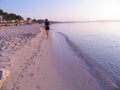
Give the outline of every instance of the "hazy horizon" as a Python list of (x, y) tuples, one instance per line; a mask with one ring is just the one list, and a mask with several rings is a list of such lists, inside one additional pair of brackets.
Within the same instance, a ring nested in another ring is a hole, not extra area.
[(104, 20), (120, 20), (120, 1), (118, 0), (75, 0), (55, 0), (35, 0), (37, 1), (31, 0), (18, 0), (20, 1), (14, 0), (0, 0), (0, 9), (1, 9), (9, 13), (15, 13), (20, 15), (24, 17), (25, 20), (28, 16), (29, 17), (33, 19), (43, 19), (48, 18), (49, 20), (60, 21), (87, 21)]

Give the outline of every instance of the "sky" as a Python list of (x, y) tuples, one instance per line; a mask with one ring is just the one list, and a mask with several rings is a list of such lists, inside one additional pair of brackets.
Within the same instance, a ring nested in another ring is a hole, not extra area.
[(51, 20), (60, 21), (78, 21), (95, 20), (120, 20), (120, 0), (0, 0), (0, 9), (1, 9), (9, 13), (15, 13), (24, 17), (25, 20), (28, 16), (29, 17), (32, 19), (43, 19), (47, 18)]

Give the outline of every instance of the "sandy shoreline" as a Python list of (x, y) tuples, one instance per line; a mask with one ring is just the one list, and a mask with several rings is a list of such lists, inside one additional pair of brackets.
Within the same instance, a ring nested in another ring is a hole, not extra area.
[[(67, 51), (63, 53), (64, 55), (65, 56), (60, 56), (61, 57), (60, 59), (58, 55), (56, 59), (54, 54), (52, 48), (52, 40), (50, 35), (49, 39), (46, 38), (44, 30), (42, 30), (38, 27), (40, 26), (36, 26), (41, 32), (35, 37), (31, 39), (32, 40), (10, 57), (10, 60), (6, 68), (9, 72), (9, 75), (7, 79), (3, 84), (3, 90), (102, 90), (98, 83), (94, 80), (94, 78), (87, 73), (80, 65), (80, 64), (75, 61), (74, 62), (74, 57), (71, 56), (69, 50), (69, 48), (64, 48), (64, 45), (62, 50), (64, 49)], [(56, 47), (58, 44), (58, 48), (57, 46), (58, 50), (60, 50), (62, 46), (59, 45), (59, 42), (56, 42)]]

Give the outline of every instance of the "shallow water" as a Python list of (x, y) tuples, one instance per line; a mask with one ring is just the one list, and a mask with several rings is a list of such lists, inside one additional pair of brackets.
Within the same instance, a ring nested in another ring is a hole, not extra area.
[(77, 53), (78, 57), (82, 57), (84, 62), (86, 63), (85, 65), (90, 67), (100, 78), (104, 82), (110, 86), (112, 87), (112, 85), (116, 87), (120, 87), (120, 22), (102, 22), (100, 23), (67, 23), (55, 24), (51, 26), (51, 27), (54, 32), (58, 32), (62, 33), (62, 35), (68, 38), (68, 43), (74, 50)]

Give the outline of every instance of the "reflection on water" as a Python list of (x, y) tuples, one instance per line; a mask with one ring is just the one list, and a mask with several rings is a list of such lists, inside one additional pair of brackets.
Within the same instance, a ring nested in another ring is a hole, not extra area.
[(78, 47), (78, 50), (81, 50), (91, 58), (88, 62), (87, 60), (88, 64), (90, 62), (94, 66), (101, 70), (105, 75), (106, 77), (107, 78), (113, 82), (118, 86), (120, 86), (120, 22), (113, 22), (115, 23), (109, 22), (105, 23), (105, 22), (103, 23), (76, 23), (56, 24), (52, 26), (52, 29), (57, 32), (61, 32), (68, 36), (71, 41)]

